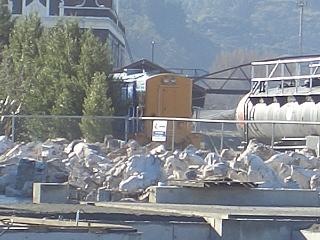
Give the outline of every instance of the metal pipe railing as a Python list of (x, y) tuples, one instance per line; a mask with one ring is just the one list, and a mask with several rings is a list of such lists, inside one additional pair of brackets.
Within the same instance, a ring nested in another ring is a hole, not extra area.
[[(223, 146), (224, 138), (226, 137), (227, 131), (225, 127), (226, 124), (239, 124), (243, 125), (248, 124), (270, 124), (272, 129), (271, 132), (271, 146), (275, 145), (274, 144), (275, 138), (275, 126), (278, 124), (286, 124), (309, 125), (320, 125), (320, 122), (300, 121), (281, 121), (259, 120), (223, 120), (225, 119), (217, 120), (206, 119), (186, 118), (181, 118), (159, 117), (139, 117), (117, 116), (79, 116), (57, 115), (11, 115), (0, 115), (1, 118), (12, 118), (11, 127), (11, 137), (12, 141), (15, 141), (16, 131), (16, 123), (17, 119), (29, 118), (42, 119), (114, 119), (124, 120), (125, 136), (125, 141), (128, 141), (129, 123), (131, 121), (157, 120), (172, 121), (172, 141), (171, 145), (173, 150), (176, 136), (176, 123), (179, 122), (206, 123), (213, 124), (221, 124), (220, 135), (221, 139), (220, 144), (220, 148), (224, 147)], [(216, 130), (219, 131), (219, 129)]]

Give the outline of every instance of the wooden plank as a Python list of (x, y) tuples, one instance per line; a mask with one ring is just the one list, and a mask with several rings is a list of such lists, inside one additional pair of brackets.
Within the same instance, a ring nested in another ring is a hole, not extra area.
[(0, 220), (5, 220), (10, 223), (11, 219), (13, 224), (17, 224), (21, 225), (21, 224), (29, 226), (50, 227), (70, 228), (87, 229), (92, 228), (107, 230), (131, 231), (136, 231), (136, 229), (135, 229), (130, 226), (123, 225), (107, 224), (99, 223), (85, 222), (79, 221), (78, 224), (74, 221), (63, 221), (48, 219), (27, 218), (23, 217), (7, 216), (0, 216)]
[(235, 186), (239, 186), (253, 188), (257, 186), (258, 185), (252, 182), (241, 182), (235, 181), (215, 180), (211, 180), (191, 181), (186, 181), (173, 180), (168, 182), (168, 184), (172, 186), (189, 187), (208, 188), (218, 186), (226, 186), (230, 187)]
[(198, 187), (203, 188), (205, 187), (205, 183), (200, 181), (182, 181), (176, 180), (172, 180), (167, 183), (172, 186), (172, 185), (176, 186), (189, 187)]

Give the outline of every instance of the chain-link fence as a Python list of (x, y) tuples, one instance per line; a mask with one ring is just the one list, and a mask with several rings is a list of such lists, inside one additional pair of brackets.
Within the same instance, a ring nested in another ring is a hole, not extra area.
[(236, 122), (223, 122), (200, 119), (159, 118), (153, 117), (132, 118), (125, 116), (84, 116), (38, 115), (2, 115), (0, 121), (0, 134), (8, 136), (14, 141), (43, 141), (50, 138), (65, 138), (71, 140), (84, 138), (89, 142), (103, 142), (106, 136), (112, 135), (112, 137), (126, 141), (130, 139), (137, 139), (141, 144), (146, 144), (152, 141), (153, 127), (153, 122), (159, 120), (167, 122), (165, 136), (165, 142), (168, 148), (184, 147), (191, 143), (192, 144), (200, 145), (206, 142), (207, 147), (219, 149), (238, 144), (241, 135), (236, 127)]
[[(0, 119), (0, 134), (8, 136), (14, 141), (42, 141), (51, 138), (65, 138), (69, 140), (81, 139), (85, 139), (89, 142), (103, 142), (108, 136), (126, 141), (130, 139), (137, 139), (141, 144), (146, 144), (152, 141), (163, 141), (169, 148), (174, 149), (178, 147), (183, 147), (192, 144), (218, 151), (224, 148), (235, 148), (240, 145), (242, 141), (247, 141), (252, 138), (263, 139), (265, 143), (272, 145), (281, 138), (293, 136), (297, 133), (301, 134), (308, 129), (320, 132), (320, 122), (276, 121), (247, 121), (197, 119), (175, 118), (167, 118), (147, 117), (133, 118), (125, 116), (64, 116), (42, 115), (3, 115)], [(165, 131), (160, 132), (157, 139), (153, 139), (154, 135), (159, 133), (154, 128), (157, 121), (165, 122)], [(313, 135), (312, 131), (305, 134)]]
[(8, 136), (14, 141), (43, 140), (50, 138), (65, 138), (69, 140), (84, 138), (92, 142), (102, 142), (107, 135), (112, 135), (116, 138), (120, 138), (124, 140), (128, 139), (127, 133), (128, 119), (127, 117), (104, 116), (84, 116), (38, 115), (3, 115), (0, 120), (0, 134)]

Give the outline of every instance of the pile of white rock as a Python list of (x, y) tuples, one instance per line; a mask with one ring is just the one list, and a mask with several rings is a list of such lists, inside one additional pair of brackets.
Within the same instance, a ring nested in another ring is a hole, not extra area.
[(320, 163), (319, 158), (315, 157), (312, 152), (307, 150), (281, 153), (273, 150), (269, 147), (252, 140), (244, 152), (236, 152), (230, 149), (223, 150), (220, 154), (204, 150), (198, 149), (191, 145), (183, 150), (168, 151), (161, 143), (151, 143), (145, 146), (141, 146), (133, 140), (126, 143), (120, 140), (109, 138), (106, 143), (87, 143), (81, 140), (77, 140), (70, 142), (64, 139), (52, 139), (44, 142), (14, 143), (4, 136), (0, 136), (0, 193), (9, 196), (17, 196), (30, 197), (32, 193), (32, 183), (37, 182), (67, 182), (85, 192), (87, 196), (95, 196), (100, 187), (132, 193), (142, 192), (150, 186), (160, 183), (165, 183), (169, 180), (207, 180), (228, 178), (236, 181), (260, 183), (260, 187), (273, 188), (292, 188), (320, 190)]

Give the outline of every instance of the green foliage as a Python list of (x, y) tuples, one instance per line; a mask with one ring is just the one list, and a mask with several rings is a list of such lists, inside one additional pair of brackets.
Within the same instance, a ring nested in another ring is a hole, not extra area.
[[(82, 94), (79, 94), (79, 88), (76, 87), (77, 79), (73, 76), (70, 78), (67, 77), (60, 79), (63, 84), (63, 88), (57, 96), (55, 100), (55, 104), (51, 110), (51, 115), (73, 115), (80, 116), (78, 109), (82, 106), (79, 106), (79, 101), (82, 101)], [(55, 137), (64, 137), (68, 139), (73, 139), (80, 138), (81, 136), (79, 125), (79, 119), (58, 119), (53, 121), (54, 126), (52, 135)], [(68, 131), (65, 130), (68, 129)]]
[[(43, 98), (46, 104), (42, 106), (38, 104), (35, 106), (40, 108), (38, 109), (32, 109), (33, 112), (38, 111), (44, 111), (48, 114), (76, 115), (81, 113), (81, 100), (83, 96), (81, 93), (74, 96), (75, 99), (80, 98), (80, 103), (74, 99), (72, 103), (68, 103), (67, 106), (72, 107), (69, 109), (61, 108), (61, 104), (66, 105), (66, 103), (62, 102), (65, 99), (66, 91), (70, 94), (77, 93), (75, 92), (82, 90), (78, 88), (78, 81), (76, 75), (79, 61), (80, 45), (81, 32), (77, 24), (73, 22), (68, 22), (66, 23), (60, 22), (54, 27), (46, 30), (41, 39), (41, 48), (38, 66), (41, 66), (41, 70), (38, 76), (39, 80), (37, 87)], [(77, 90), (71, 90), (72, 87)], [(35, 102), (36, 98), (31, 101)], [(76, 105), (72, 105), (73, 102)]]
[(90, 30), (86, 30), (81, 39), (81, 47), (79, 60), (78, 78), (81, 82), (85, 89), (91, 84), (92, 76), (93, 78), (95, 72), (102, 72), (108, 75), (112, 69), (111, 60), (108, 52), (108, 48), (106, 44), (104, 44), (95, 37)]
[(20, 119), (19, 120), (16, 124), (16, 135), (16, 140), (20, 140), (24, 141), (26, 140), (30, 140), (34, 141), (43, 140), (53, 137), (51, 134), (52, 126), (52, 120), (48, 119), (43, 119), (36, 116), (34, 118)]
[[(4, 98), (9, 96), (21, 104), (21, 112), (25, 114), (40, 115), (47, 115), (80, 116), (84, 113), (103, 115), (112, 113), (111, 102), (107, 97), (108, 81), (106, 77), (111, 72), (111, 61), (108, 54), (108, 49), (106, 45), (101, 43), (91, 32), (81, 30), (76, 22), (60, 22), (50, 29), (42, 27), (40, 20), (37, 16), (33, 15), (17, 20), (11, 32), (8, 45), (4, 48), (2, 61), (0, 67), (0, 83), (3, 87), (0, 97)], [(74, 139), (82, 136), (79, 124), (80, 119), (71, 118), (40, 119), (36, 117), (20, 121), (19, 132), (20, 139), (45, 139), (51, 137), (65, 137), (69, 139)], [(90, 107), (90, 100), (96, 103), (97, 109)], [(94, 130), (89, 129), (88, 135)], [(94, 75), (99, 71), (100, 75)], [(100, 92), (95, 94), (94, 90)]]
[[(111, 116), (113, 113), (111, 99), (107, 97), (108, 86), (106, 81), (107, 77), (106, 77), (105, 73), (95, 73), (90, 87), (87, 89), (87, 93), (84, 102), (83, 112), (84, 116)], [(88, 117), (82, 119), (80, 126), (83, 134), (86, 139), (91, 142), (99, 141), (103, 141), (105, 135), (111, 134), (111, 121), (107, 119), (93, 119)]]
[(12, 27), (13, 23), (11, 19), (11, 15), (8, 9), (8, 0), (0, 0), (0, 49), (4, 48), (2, 47), (8, 44), (10, 32)]
[(32, 90), (35, 84), (34, 80), (37, 73), (36, 70), (36, 62), (39, 54), (38, 47), (38, 41), (42, 33), (42, 27), (39, 18), (35, 16), (29, 16), (17, 21), (11, 33), (9, 40), (9, 45), (3, 50), (3, 59), (1, 65), (0, 82), (4, 89), (2, 93), (7, 95), (23, 104), (24, 103), (24, 99)]

